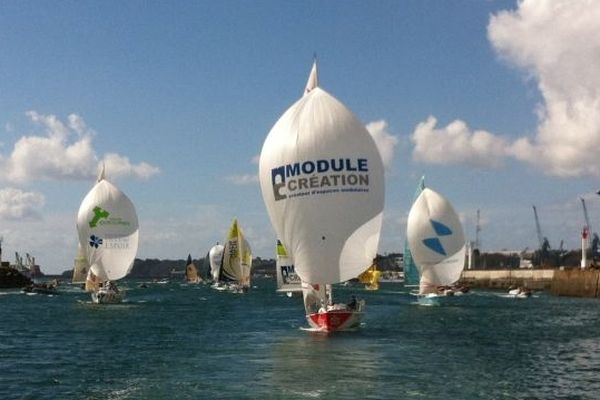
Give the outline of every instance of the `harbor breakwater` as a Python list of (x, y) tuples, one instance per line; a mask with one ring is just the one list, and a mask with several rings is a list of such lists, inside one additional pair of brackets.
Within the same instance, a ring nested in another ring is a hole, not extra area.
[(523, 286), (535, 290), (550, 290), (556, 270), (552, 269), (505, 269), (501, 270), (464, 270), (460, 282), (476, 288), (507, 289), (512, 286), (516, 287)]
[(461, 282), (475, 288), (507, 289), (512, 286), (517, 287), (521, 286), (536, 290), (549, 291), (552, 295), (562, 296), (596, 298), (600, 297), (600, 270), (592, 269), (584, 270), (573, 268), (574, 269), (497, 270), (469, 270), (463, 271)]

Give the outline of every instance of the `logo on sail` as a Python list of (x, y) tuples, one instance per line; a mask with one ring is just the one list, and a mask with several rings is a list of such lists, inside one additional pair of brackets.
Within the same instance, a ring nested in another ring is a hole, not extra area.
[(95, 235), (91, 235), (90, 238), (89, 243), (91, 247), (97, 248), (101, 245), (103, 244), (103, 239)]
[(369, 192), (369, 185), (368, 160), (364, 158), (340, 158), (336, 159), (321, 159), (313, 161), (298, 162), (277, 167), (271, 170), (273, 192), (276, 201), (295, 197), (345, 192)]
[(97, 206), (93, 209), (94, 215), (93, 219), (89, 222), (89, 226), (92, 228), (96, 227), (100, 220), (108, 218), (110, 214), (109, 212), (105, 210), (98, 206)]
[(131, 225), (131, 223), (119, 217), (111, 216), (110, 212), (109, 212), (98, 206), (97, 206), (92, 210), (94, 214), (93, 218), (89, 222), (90, 228), (95, 228), (102, 225), (122, 225), (127, 226)]
[(440, 237), (452, 235), (452, 231), (449, 227), (445, 225), (440, 222), (433, 220), (429, 220), (435, 232), (438, 237), (427, 238), (422, 241), (425, 246), (431, 250), (437, 253), (445, 256), (447, 255), (446, 251), (441, 242), (439, 238)]

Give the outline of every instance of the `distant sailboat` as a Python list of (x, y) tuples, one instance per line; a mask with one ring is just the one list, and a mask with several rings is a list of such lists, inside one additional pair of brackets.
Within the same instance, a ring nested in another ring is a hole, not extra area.
[(360, 274), (358, 278), (361, 283), (365, 284), (365, 289), (370, 290), (379, 290), (379, 281), (381, 273), (377, 268), (376, 264), (371, 265), (367, 270)]
[(228, 233), (227, 239), (223, 248), (222, 258), (219, 270), (218, 283), (225, 284), (232, 292), (239, 292), (248, 290), (250, 286), (252, 259), (252, 253), (251, 248), (245, 237), (243, 232), (236, 219), (234, 219)]
[[(412, 256), (408, 242), (408, 239), (406, 239), (404, 245), (403, 265), (404, 279), (404, 287), (419, 287), (420, 275)], [(422, 177), (416, 189), (414, 197), (413, 202), (417, 199), (425, 187), (424, 177)]]
[(328, 332), (356, 328), (363, 314), (364, 301), (353, 301), (350, 305), (334, 304), (328, 286), (355, 278), (371, 264), (376, 256), (383, 216), (384, 196), (384, 177), (382, 160), (374, 141), (362, 123), (340, 102), (318, 86), (316, 61), (312, 67), (304, 95), (284, 113), (271, 130), (264, 143), (260, 156), (259, 173), (262, 194), (272, 224), (278, 237), (293, 256), (295, 270), (307, 287), (304, 294), (306, 317), (312, 328)]
[(139, 230), (137, 216), (134, 205), (125, 194), (105, 178), (105, 172), (103, 167), (96, 184), (85, 197), (82, 202), (78, 213), (77, 224), (80, 245), (85, 249), (85, 255), (90, 266), (86, 282), (86, 289), (92, 292), (92, 302), (97, 303), (117, 303), (123, 300), (123, 292), (118, 290), (113, 282), (126, 276), (132, 268), (137, 251)]
[(223, 256), (224, 246), (218, 243), (211, 248), (208, 254), (208, 258), (210, 271), (210, 276), (213, 282), (218, 282), (219, 278), (222, 260)]
[(424, 304), (436, 304), (440, 296), (455, 294), (447, 287), (459, 281), (465, 262), (465, 237), (459, 218), (452, 206), (446, 199), (436, 192), (428, 188), (424, 188), (413, 204), (408, 217), (407, 226), (407, 236), (409, 248), (420, 275), (419, 290), (419, 303)]
[(277, 239), (276, 252), (276, 265), (277, 287), (277, 292), (285, 293), (291, 298), (295, 293), (300, 294), (302, 293), (302, 287), (300, 277), (296, 274), (292, 256), (287, 251), (284, 245)]
[(85, 283), (89, 268), (87, 257), (83, 247), (78, 242), (78, 252), (76, 257), (74, 260), (74, 266), (72, 280), (72, 284), (83, 284)]
[(196, 267), (192, 260), (190, 253), (187, 258), (186, 265), (185, 278), (187, 283), (200, 283), (202, 280), (199, 275)]

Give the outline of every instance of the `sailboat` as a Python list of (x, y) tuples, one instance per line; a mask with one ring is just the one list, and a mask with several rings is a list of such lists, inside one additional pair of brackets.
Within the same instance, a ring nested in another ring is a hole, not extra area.
[(192, 260), (191, 255), (192, 254), (188, 254), (188, 257), (186, 263), (185, 278), (187, 283), (191, 283), (195, 284), (201, 282), (201, 279), (198, 273), (198, 271), (195, 265)]
[(276, 266), (277, 288), (277, 292), (284, 293), (289, 297), (291, 297), (295, 294), (302, 294), (301, 278), (296, 274), (292, 257), (287, 251), (281, 241), (277, 239), (276, 252)]
[(134, 205), (124, 193), (106, 179), (104, 166), (95, 185), (84, 198), (79, 209), (77, 220), (77, 226), (80, 245), (84, 248), (87, 261), (90, 266), (86, 280), (86, 289), (90, 291), (93, 303), (118, 303), (122, 301), (124, 294), (118, 290), (114, 282), (126, 276), (132, 268), (138, 247), (138, 239), (139, 233), (138, 220)]
[(86, 255), (84, 251), (84, 246), (83, 248), (79, 242), (78, 244), (78, 252), (76, 257), (74, 260), (74, 266), (72, 280), (72, 284), (80, 285), (85, 283), (88, 272), (89, 267)]
[(449, 201), (436, 192), (425, 187), (415, 201), (409, 213), (407, 224), (407, 238), (411, 254), (417, 267), (420, 276), (418, 298), (419, 304), (428, 305), (439, 304), (441, 297), (456, 294), (449, 286), (457, 282), (460, 278), (465, 262), (465, 239), (463, 229), (458, 216)]
[(236, 219), (234, 219), (228, 233), (227, 239), (223, 248), (222, 256), (219, 271), (217, 286), (225, 284), (230, 291), (238, 293), (249, 290), (250, 285), (252, 258), (252, 253), (251, 248), (245, 237), (243, 232)]
[(209, 274), (214, 284), (217, 284), (219, 280), (220, 270), (223, 256), (224, 246), (218, 243), (212, 247), (209, 251), (208, 255), (209, 269)]
[[(406, 239), (404, 245), (403, 265), (404, 281), (404, 287), (418, 287), (419, 285), (420, 277), (419, 272), (415, 263), (412, 256), (408, 242), (408, 239)], [(422, 176), (420, 181), (415, 192), (413, 203), (419, 196), (425, 187), (424, 176)]]
[(318, 85), (317, 65), (315, 60), (310, 73), (304, 95), (283, 114), (270, 131), (262, 148), (259, 165), (259, 175), (262, 194), (271, 222), (280, 241), (293, 256), (295, 270), (307, 289), (303, 293), (305, 305), (305, 315), (310, 326), (317, 330), (329, 332), (357, 328), (364, 313), (364, 301), (353, 301), (349, 305), (333, 302), (332, 292), (327, 293), (328, 286), (355, 278), (371, 264), (376, 256), (383, 216), (384, 198), (384, 176), (382, 159), (374, 141), (364, 126), (348, 108)]

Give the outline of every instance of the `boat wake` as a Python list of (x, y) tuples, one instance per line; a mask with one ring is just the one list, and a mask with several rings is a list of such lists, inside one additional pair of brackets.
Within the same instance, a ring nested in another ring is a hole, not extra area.
[(300, 330), (309, 332), (326, 333), (328, 333), (327, 332), (321, 329), (309, 327), (299, 327)]

